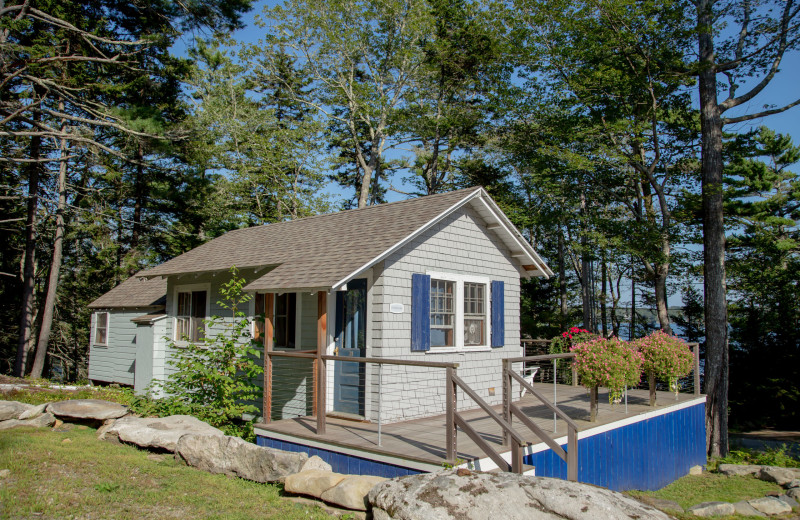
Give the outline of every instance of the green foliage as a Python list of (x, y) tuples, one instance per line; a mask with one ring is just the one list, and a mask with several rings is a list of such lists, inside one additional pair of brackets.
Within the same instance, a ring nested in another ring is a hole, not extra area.
[(606, 339), (602, 338), (591, 340), (576, 345), (570, 350), (576, 354), (575, 361), (580, 380), (585, 387), (590, 388), (601, 386), (609, 389), (609, 399), (611, 403), (618, 399), (622, 394), (626, 385), (630, 387), (638, 384), (641, 378), (641, 368), (643, 361), (643, 356), (632, 348), (625, 342), (615, 337)]
[[(234, 266), (231, 270), (232, 279), (220, 286), (220, 293), (223, 299), (217, 303), (231, 314), (228, 320), (215, 316), (204, 321), (209, 335), (203, 344), (172, 342), (169, 346), (175, 353), (170, 362), (175, 369), (166, 382), (157, 385), (167, 396), (152, 405), (157, 414), (185, 413), (193, 415), (230, 434), (248, 438), (252, 437), (252, 422), (242, 422), (243, 414), (257, 414), (260, 410), (251, 403), (261, 398), (261, 389), (256, 383), (257, 377), (263, 374), (263, 367), (257, 360), (261, 354), (250, 337), (250, 323), (245, 312), (239, 309), (252, 298), (242, 291), (246, 280), (237, 276), (238, 272)], [(138, 400), (136, 405), (147, 409), (148, 403)]]
[(778, 448), (768, 448), (762, 451), (758, 451), (749, 449), (741, 449), (731, 450), (727, 456), (716, 460), (716, 465), (723, 464), (739, 464), (764, 465), (794, 468), (800, 468), (800, 460), (791, 456), (788, 452), (787, 446), (785, 444)]
[(667, 334), (660, 330), (658, 330), (645, 337), (634, 340), (633, 345), (644, 357), (643, 368), (645, 372), (652, 373), (657, 377), (668, 381), (670, 389), (677, 394), (678, 390), (677, 380), (686, 375), (692, 370), (694, 357), (691, 351), (682, 339)]

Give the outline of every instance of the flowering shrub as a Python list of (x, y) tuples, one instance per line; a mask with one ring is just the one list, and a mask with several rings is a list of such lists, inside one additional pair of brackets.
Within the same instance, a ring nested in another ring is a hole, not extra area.
[(562, 353), (569, 352), (572, 346), (599, 337), (598, 335), (594, 334), (587, 330), (576, 327), (571, 327), (568, 331), (564, 332), (559, 336), (554, 337), (551, 341), (550, 346), (550, 353)]
[(644, 360), (643, 367), (645, 371), (668, 381), (671, 390), (677, 394), (678, 390), (677, 382), (679, 378), (685, 376), (691, 371), (693, 364), (693, 355), (687, 344), (681, 339), (658, 330), (647, 336), (634, 341), (636, 348), (642, 353)]
[(599, 386), (609, 389), (609, 399), (612, 403), (621, 397), (625, 386), (634, 386), (639, 383), (641, 375), (641, 367), (644, 360), (642, 354), (631, 348), (623, 341), (615, 337), (607, 338), (600, 338), (580, 343), (571, 348), (571, 352), (575, 353), (575, 361), (581, 382), (588, 388)]

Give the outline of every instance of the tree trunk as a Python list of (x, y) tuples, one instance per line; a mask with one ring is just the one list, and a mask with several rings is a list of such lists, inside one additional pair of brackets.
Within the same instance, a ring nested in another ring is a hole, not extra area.
[[(60, 155), (62, 159), (59, 165), (58, 188), (58, 198), (56, 216), (56, 223), (50, 269), (43, 309), (42, 321), (34, 360), (30, 375), (34, 378), (40, 378), (42, 375), (49, 342), (59, 281), (60, 270), (62, 262), (63, 243), (65, 231), (66, 181), (68, 146), (66, 139), (61, 139), (60, 148)], [(58, 108), (63, 112), (63, 101)], [(62, 134), (66, 129), (62, 125)]]
[(135, 249), (139, 243), (141, 232), (141, 227), (144, 193), (143, 184), (144, 180), (143, 159), (143, 145), (140, 138), (137, 145), (135, 158), (137, 162), (136, 167), (136, 173), (134, 181), (134, 205), (132, 230), (130, 244), (131, 250)]
[(657, 314), (660, 326), (663, 332), (671, 335), (673, 332), (671, 328), (670, 320), (668, 312), (668, 305), (667, 284), (668, 268), (658, 264), (655, 268), (656, 274), (654, 279)]
[(604, 251), (601, 258), (601, 296), (600, 300), (602, 337), (608, 337), (607, 316), (607, 307), (606, 303), (607, 297), (607, 285), (606, 260), (606, 255)]
[(593, 317), (591, 286), (591, 265), (588, 250), (589, 246), (588, 241), (587, 216), (587, 206), (585, 194), (581, 193), (581, 213), (583, 218), (583, 222), (581, 226), (581, 283), (582, 291), (583, 327), (592, 332), (595, 332)]
[(717, 98), (717, 87), (713, 33), (714, 20), (713, 0), (697, 0), (698, 20), (698, 39), (700, 63), (699, 83), (702, 156), (701, 160), (703, 213), (705, 321), (706, 331), (706, 356), (705, 375), (707, 399), (706, 418), (707, 451), (709, 456), (725, 456), (728, 452), (728, 353), (725, 254), (726, 241), (723, 220), (723, 194), (722, 123)]
[(563, 230), (558, 233), (558, 257), (559, 283), (560, 313), (560, 330), (565, 331), (567, 327), (568, 311), (568, 305), (565, 258), (565, 242)]
[[(27, 368), (28, 346), (31, 341), (33, 330), (35, 279), (36, 222), (39, 196), (39, 178), (41, 147), (41, 137), (33, 136), (30, 141), (29, 154), (31, 161), (28, 168), (28, 197), (25, 233), (25, 250), (23, 268), (23, 280), (20, 323), (17, 352), (14, 367), (14, 375), (22, 378)], [(31, 117), (38, 122), (41, 118), (40, 113), (36, 110)]]
[(633, 340), (635, 336), (636, 316), (636, 285), (632, 272), (631, 279), (631, 317), (629, 335), (629, 340)]
[(655, 408), (657, 399), (656, 392), (656, 380), (655, 373), (651, 370), (647, 374), (648, 378), (649, 394), (650, 406)]

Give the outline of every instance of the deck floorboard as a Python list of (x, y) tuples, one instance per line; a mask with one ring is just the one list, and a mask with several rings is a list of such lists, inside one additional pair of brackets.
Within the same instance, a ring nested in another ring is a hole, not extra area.
[[(326, 435), (315, 434), (316, 418), (305, 417), (275, 421), (256, 425), (258, 429), (329, 444), (439, 465), (446, 460), (445, 435), (445, 415), (381, 425), (380, 446), (378, 442), (378, 423), (354, 421), (335, 417), (328, 417)], [(674, 394), (667, 392), (658, 392), (658, 406), (654, 409), (649, 406), (649, 393), (645, 390), (629, 390), (627, 412), (624, 403), (611, 405), (606, 391), (600, 390), (597, 422), (589, 422), (589, 397), (585, 388), (566, 385), (557, 385), (557, 406), (578, 424), (579, 432), (657, 410), (662, 410), (696, 398), (693, 394), (679, 394), (677, 401)], [(530, 394), (526, 394), (517, 404), (538, 426), (556, 439), (567, 434), (566, 422), (557, 421), (554, 435), (553, 413)], [(502, 429), (485, 413), (479, 409), (460, 411), (464, 419), (501, 453), (509, 450), (502, 446)], [(458, 458), (468, 461), (482, 458), (486, 456), (467, 435), (459, 431), (457, 440)], [(542, 442), (537, 436), (518, 421), (514, 421), (513, 425), (524, 438), (533, 444)], [(536, 389), (553, 402), (553, 384), (535, 383)], [(495, 406), (495, 410), (502, 414), (502, 406)]]

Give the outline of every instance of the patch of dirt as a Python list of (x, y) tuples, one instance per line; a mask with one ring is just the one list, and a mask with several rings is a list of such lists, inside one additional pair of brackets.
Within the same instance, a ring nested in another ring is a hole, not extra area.
[(27, 384), (27, 381), (24, 379), (0, 374), (0, 384)]

